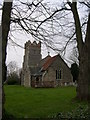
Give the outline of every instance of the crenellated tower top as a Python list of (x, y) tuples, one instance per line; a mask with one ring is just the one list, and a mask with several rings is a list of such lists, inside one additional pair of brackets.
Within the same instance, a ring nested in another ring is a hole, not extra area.
[[(28, 63), (29, 67), (33, 67), (37, 66), (41, 59), (41, 42), (37, 43), (35, 40), (32, 44), (30, 41), (30, 40), (26, 42), (25, 47), (25, 57), (26, 59), (25, 59)], [(28, 58), (29, 59), (27, 59), (27, 58)]]
[(25, 49), (28, 47), (41, 47), (41, 43), (40, 40), (38, 44), (35, 40), (32, 44), (30, 41), (30, 40), (26, 42), (25, 45)]

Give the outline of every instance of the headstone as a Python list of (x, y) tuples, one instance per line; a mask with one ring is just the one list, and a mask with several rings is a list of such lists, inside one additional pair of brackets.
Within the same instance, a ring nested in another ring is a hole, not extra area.
[(65, 83), (65, 86), (67, 86), (67, 83)]

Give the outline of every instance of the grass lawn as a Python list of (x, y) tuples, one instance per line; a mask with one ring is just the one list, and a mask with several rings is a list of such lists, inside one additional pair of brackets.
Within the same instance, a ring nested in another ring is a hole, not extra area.
[(80, 105), (86, 105), (86, 103), (82, 103), (78, 101), (73, 101), (72, 99), (76, 96), (76, 92), (75, 87), (69, 87), (51, 88), (27, 88), (20, 86), (10, 86), (6, 85), (4, 86), (6, 97), (6, 99), (5, 108), (8, 113), (13, 115), (18, 118), (20, 117), (24, 118), (25, 117), (33, 118), (38, 117), (45, 118), (49, 116), (51, 116), (60, 112), (67, 112), (73, 110), (74, 110)]

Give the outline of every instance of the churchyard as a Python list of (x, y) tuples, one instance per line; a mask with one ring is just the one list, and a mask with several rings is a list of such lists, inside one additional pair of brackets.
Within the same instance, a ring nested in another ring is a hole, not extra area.
[(88, 102), (81, 102), (74, 99), (76, 95), (76, 88), (73, 86), (62, 87), (54, 88), (26, 88), (22, 86), (16, 85), (5, 85), (4, 88), (6, 97), (5, 108), (6, 112), (9, 114), (14, 116), (18, 118), (51, 118), (53, 116), (57, 115), (59, 113), (68, 113), (77, 110), (79, 107), (86, 108), (88, 104), (86, 103)]

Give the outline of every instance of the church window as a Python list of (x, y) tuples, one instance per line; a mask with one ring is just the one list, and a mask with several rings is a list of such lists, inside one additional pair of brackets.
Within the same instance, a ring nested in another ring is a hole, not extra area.
[(63, 77), (62, 76), (61, 70), (56, 70), (56, 79), (59, 80)]

